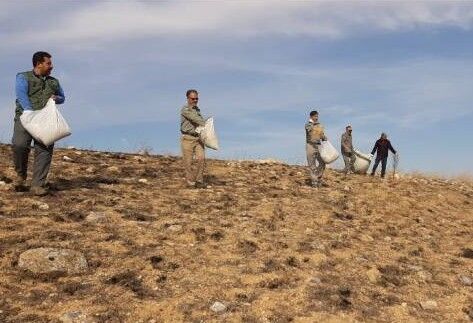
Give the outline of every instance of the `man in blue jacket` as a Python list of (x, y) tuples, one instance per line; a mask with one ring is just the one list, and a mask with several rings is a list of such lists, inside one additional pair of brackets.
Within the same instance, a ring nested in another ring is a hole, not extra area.
[(386, 170), (387, 160), (389, 152), (390, 149), (392, 153), (396, 154), (396, 151), (392, 146), (385, 133), (381, 133), (381, 138), (377, 140), (371, 153), (373, 156), (376, 151), (377, 153), (374, 165), (372, 169), (371, 175), (374, 176), (375, 173), (380, 161), (381, 161), (382, 165), (381, 173), (381, 177), (384, 178)]
[(53, 67), (50, 54), (46, 52), (35, 52), (32, 59), (33, 70), (16, 74), (16, 112), (14, 122), (14, 130), (12, 142), (13, 146), (13, 158), (16, 174), (15, 185), (15, 189), (20, 191), (26, 189), (25, 184), (27, 176), (28, 159), (30, 150), (31, 143), (34, 139), (35, 156), (33, 168), (33, 176), (31, 186), (31, 192), (35, 195), (41, 196), (47, 194), (48, 192), (45, 186), (52, 159), (54, 145), (46, 146), (32, 137), (24, 128), (21, 123), (20, 117), (24, 110), (39, 110), (43, 109), (50, 98), (53, 98), (57, 104), (62, 104), (65, 100), (64, 93), (60, 85), (58, 80), (50, 76)]

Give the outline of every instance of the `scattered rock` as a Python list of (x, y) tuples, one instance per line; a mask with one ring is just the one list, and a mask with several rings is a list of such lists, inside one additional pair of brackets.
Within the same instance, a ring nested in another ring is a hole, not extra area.
[(64, 314), (59, 318), (60, 322), (65, 323), (92, 323), (93, 321), (92, 319), (87, 316), (88, 315), (80, 311), (72, 311)]
[(348, 192), (352, 189), (348, 186), (344, 186), (343, 191)]
[(86, 216), (85, 220), (88, 222), (93, 223), (101, 223), (106, 222), (108, 218), (105, 212), (91, 212)]
[(260, 160), (255, 160), (255, 163), (262, 164), (285, 164), (284, 162), (274, 159), (262, 159)]
[(364, 242), (370, 242), (374, 241), (374, 238), (369, 235), (364, 234), (360, 236), (360, 240)]
[(182, 230), (182, 226), (178, 224), (172, 224), (174, 225), (170, 225), (168, 228), (169, 231), (175, 232), (178, 233), (176, 232), (181, 232)]
[(379, 280), (382, 276), (381, 272), (376, 268), (372, 268), (366, 272), (368, 279), (371, 283), (375, 283), (379, 281)]
[(94, 173), (95, 172), (95, 168), (91, 166), (92, 167), (88, 167), (85, 171), (88, 173)]
[(24, 252), (19, 256), (18, 267), (29, 271), (36, 274), (62, 272), (70, 274), (80, 273), (84, 271), (89, 267), (83, 254), (77, 251), (66, 249), (44, 248), (38, 248), (34, 249), (31, 249)]
[(428, 273), (429, 272), (423, 271), (422, 270), (417, 272), (417, 275), (422, 281), (427, 282), (431, 281), (432, 279), (432, 274)]
[(317, 277), (314, 277), (309, 280), (309, 285), (313, 286), (317, 286), (321, 284), (322, 283), (321, 279)]
[(49, 205), (45, 203), (40, 203), (39, 205), (38, 203), (38, 208), (41, 210), (49, 210)]
[(473, 280), (470, 278), (466, 276), (463, 275), (459, 277), (459, 280), (463, 285), (468, 286), (472, 286), (473, 284)]
[(67, 156), (63, 156), (63, 160), (69, 162), (73, 161), (73, 159)]
[(226, 311), (227, 307), (222, 303), (217, 301), (213, 303), (213, 304), (210, 308), (210, 310), (216, 313), (221, 313), (225, 311)]
[(6, 182), (2, 181), (0, 181), (0, 190), (8, 190), (9, 188)]
[(433, 310), (437, 308), (437, 302), (433, 300), (426, 300), (428, 301), (420, 302), (420, 306), (425, 310)]

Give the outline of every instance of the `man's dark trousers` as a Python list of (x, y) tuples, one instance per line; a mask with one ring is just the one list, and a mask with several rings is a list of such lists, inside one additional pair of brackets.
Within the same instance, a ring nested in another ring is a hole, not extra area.
[(13, 160), (17, 174), (25, 180), (27, 176), (28, 158), (32, 140), (34, 140), (34, 146), (35, 152), (33, 170), (32, 186), (39, 186), (43, 187), (45, 186), (52, 159), (54, 145), (46, 146), (32, 137), (24, 128), (17, 117), (14, 124), (14, 130), (12, 142), (13, 146)]
[(382, 165), (381, 173), (381, 177), (384, 177), (385, 175), (386, 168), (387, 164), (387, 162), (388, 156), (381, 158), (376, 158), (372, 171), (371, 175), (374, 175), (378, 166), (380, 161), (381, 161)]

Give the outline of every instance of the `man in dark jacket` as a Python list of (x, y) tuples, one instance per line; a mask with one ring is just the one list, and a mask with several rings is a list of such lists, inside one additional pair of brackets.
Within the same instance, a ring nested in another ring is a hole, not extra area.
[(386, 170), (387, 160), (389, 152), (390, 149), (392, 153), (396, 154), (396, 151), (392, 146), (385, 133), (381, 133), (381, 138), (377, 140), (371, 153), (373, 156), (376, 151), (377, 153), (374, 165), (372, 169), (371, 175), (374, 176), (375, 173), (380, 161), (381, 161), (382, 165), (381, 176), (382, 177), (384, 178)]

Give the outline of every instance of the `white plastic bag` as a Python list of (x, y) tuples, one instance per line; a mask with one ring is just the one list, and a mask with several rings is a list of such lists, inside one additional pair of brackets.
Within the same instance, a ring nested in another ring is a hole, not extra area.
[(212, 117), (207, 119), (205, 125), (200, 132), (200, 138), (206, 147), (216, 150), (220, 149), (219, 148), (219, 144), (218, 139), (216, 135), (214, 125), (214, 121)]
[(329, 141), (328, 140), (326, 141), (322, 141), (320, 145), (319, 146), (319, 150), (322, 160), (327, 164), (329, 164), (333, 162), (339, 157), (339, 153), (337, 151)]
[(373, 155), (365, 154), (363, 153), (355, 149), (354, 148), (355, 158), (356, 156), (355, 161), (353, 166), (356, 173), (365, 174), (368, 170), (371, 162), (372, 156)]
[(61, 139), (71, 134), (70, 128), (66, 121), (58, 110), (54, 101), (51, 97), (43, 109), (35, 111), (25, 110), (20, 117), (20, 121), (23, 126), (33, 138), (48, 146)]

